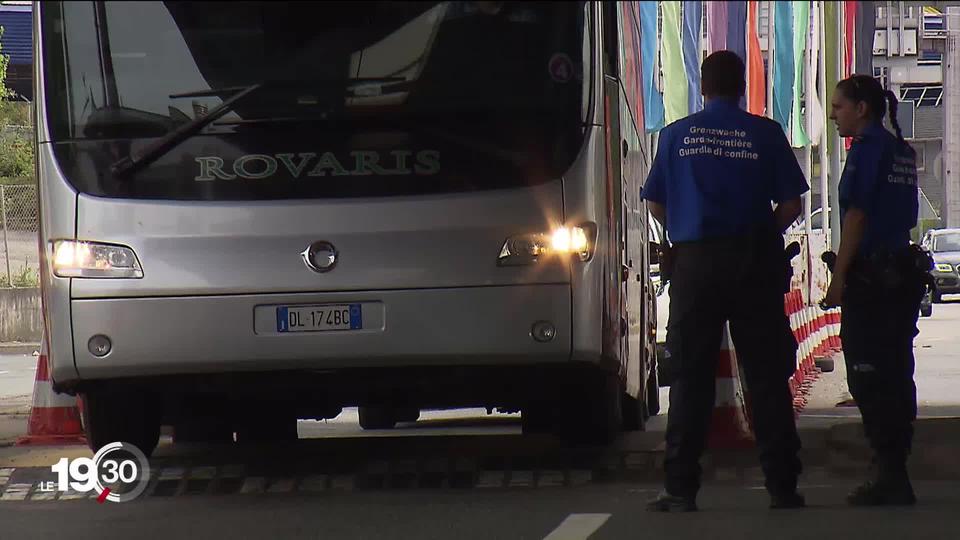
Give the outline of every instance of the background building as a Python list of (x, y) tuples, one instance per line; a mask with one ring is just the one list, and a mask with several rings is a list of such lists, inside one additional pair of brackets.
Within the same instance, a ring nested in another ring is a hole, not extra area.
[(32, 101), (32, 65), (33, 61), (32, 40), (32, 6), (30, 2), (17, 2), (5, 1), (0, 3), (0, 27), (4, 28), (0, 39), (0, 54), (10, 57), (5, 82), (7, 87), (16, 93), (15, 98)]

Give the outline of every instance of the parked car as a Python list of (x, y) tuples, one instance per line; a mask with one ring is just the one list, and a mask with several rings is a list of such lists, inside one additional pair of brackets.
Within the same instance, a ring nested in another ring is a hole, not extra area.
[(943, 294), (960, 294), (960, 227), (950, 229), (937, 229), (928, 231), (921, 241), (921, 246), (932, 254), (934, 261), (934, 268), (931, 272), (935, 283), (935, 288), (930, 299), (934, 303), (941, 303)]

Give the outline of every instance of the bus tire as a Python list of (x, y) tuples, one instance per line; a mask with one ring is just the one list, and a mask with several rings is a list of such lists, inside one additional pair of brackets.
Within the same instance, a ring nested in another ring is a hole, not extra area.
[(578, 386), (580, 393), (578, 398), (571, 399), (567, 402), (572, 409), (563, 420), (560, 431), (562, 437), (570, 442), (580, 444), (607, 444), (613, 441), (623, 429), (624, 415), (623, 404), (624, 386), (617, 374), (602, 372), (585, 377), (583, 383)]
[(283, 411), (266, 411), (262, 413), (246, 415), (238, 424), (236, 428), (236, 443), (265, 443), (292, 442), (298, 440), (297, 416)]
[(422, 411), (417, 407), (401, 407), (394, 409), (394, 416), (397, 420), (397, 422), (406, 423), (413, 423), (418, 421)]
[(660, 389), (659, 380), (658, 367), (655, 359), (647, 382), (646, 389), (646, 409), (648, 417), (657, 416), (661, 412), (659, 389)]
[(120, 393), (97, 389), (83, 393), (82, 421), (89, 447), (95, 452), (108, 444), (115, 442), (126, 442), (134, 445), (149, 459), (159, 443), (162, 409), (157, 400), (145, 393)]
[(398, 422), (397, 416), (394, 410), (388, 407), (370, 406), (358, 406), (359, 423), (360, 427), (365, 430), (372, 430), (393, 429)]
[(234, 443), (234, 429), (222, 419), (212, 418), (181, 420), (173, 423), (173, 443)]
[(553, 430), (556, 423), (556, 418), (553, 407), (546, 403), (537, 403), (524, 406), (521, 412), (521, 432), (525, 435), (550, 433)]

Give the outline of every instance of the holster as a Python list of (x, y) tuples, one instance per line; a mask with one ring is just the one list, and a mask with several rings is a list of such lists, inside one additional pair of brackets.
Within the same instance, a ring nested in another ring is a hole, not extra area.
[(660, 245), (659, 249), (660, 255), (660, 269), (661, 281), (664, 282), (669, 281), (672, 277), (675, 266), (675, 257), (676, 255), (674, 246), (672, 246), (665, 243)]
[(881, 291), (890, 291), (901, 287), (906, 283), (923, 283), (928, 290), (933, 288), (934, 284), (933, 279), (930, 273), (934, 266), (934, 261), (928, 253), (918, 246), (913, 244), (906, 248), (895, 253), (887, 252), (875, 253), (861, 257), (857, 257), (851, 269), (850, 277), (863, 284)]

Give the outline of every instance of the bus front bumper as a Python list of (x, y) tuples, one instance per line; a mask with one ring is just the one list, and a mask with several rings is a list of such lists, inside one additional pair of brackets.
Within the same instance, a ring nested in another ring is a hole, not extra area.
[[(103, 380), (169, 376), (306, 371), (330, 371), (378, 368), (484, 366), (526, 366), (568, 362), (571, 356), (571, 295), (568, 283), (493, 287), (199, 297), (73, 299), (72, 312), (75, 366), (54, 363), (52, 375), (58, 386)], [(361, 328), (299, 332), (279, 331), (278, 310), (332, 305), (362, 307)], [(533, 326), (544, 320), (554, 327), (553, 339), (537, 341), (533, 336)]]

